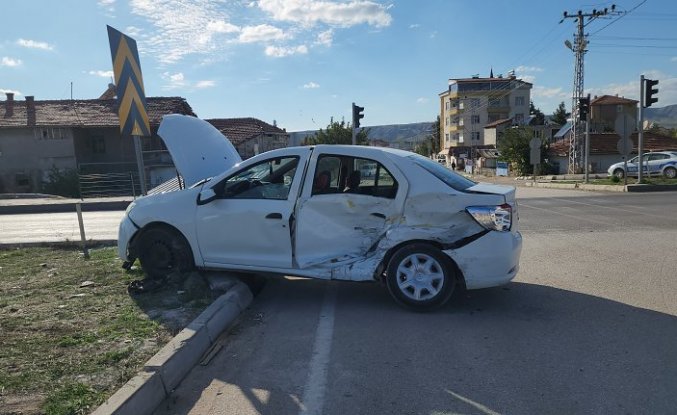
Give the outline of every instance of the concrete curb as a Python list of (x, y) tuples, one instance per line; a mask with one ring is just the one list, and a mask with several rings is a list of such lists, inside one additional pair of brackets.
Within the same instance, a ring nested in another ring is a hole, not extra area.
[[(81, 248), (83, 244), (79, 241), (69, 240), (67, 241), (54, 241), (32, 242), (18, 242), (6, 243), (0, 242), (0, 249), (14, 249), (36, 247), (66, 248)], [(117, 245), (117, 239), (101, 239), (99, 240), (88, 240), (86, 243), (88, 249), (91, 249), (99, 247), (108, 247)]]
[(245, 284), (238, 281), (224, 294), (217, 299), (188, 326), (176, 336), (146, 363), (145, 368), (94, 411), (91, 415), (140, 415), (151, 414), (170, 394), (223, 332), (253, 300), (253, 295)]
[(523, 184), (527, 187), (549, 188), (556, 189), (582, 190), (587, 191), (596, 191), (619, 192), (627, 192), (626, 186), (606, 185), (599, 185), (579, 183), (558, 183), (530, 182), (524, 182)]

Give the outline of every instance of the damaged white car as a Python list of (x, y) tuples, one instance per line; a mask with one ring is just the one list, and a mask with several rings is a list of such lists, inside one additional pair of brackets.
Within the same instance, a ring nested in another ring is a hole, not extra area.
[(444, 304), (458, 286), (474, 289), (502, 285), (512, 280), (518, 271), (522, 240), (517, 224), (517, 207), (514, 187), (475, 183), (424, 157), (405, 151), (374, 147), (329, 145), (293, 147), (270, 151), (242, 162), (229, 141), (207, 122), (192, 117), (173, 115), (164, 118), (158, 134), (163, 138), (185, 183), (196, 183), (187, 189), (139, 198), (130, 205), (120, 225), (118, 243), (119, 254), (129, 266), (137, 257), (148, 276), (163, 276), (174, 270), (185, 271), (193, 268), (271, 273), (325, 279), (384, 282), (394, 299), (401, 304), (418, 309), (430, 309)]

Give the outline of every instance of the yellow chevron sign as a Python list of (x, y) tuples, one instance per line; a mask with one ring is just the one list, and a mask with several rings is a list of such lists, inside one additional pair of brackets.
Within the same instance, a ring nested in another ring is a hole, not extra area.
[(117, 89), (118, 111), (122, 135), (147, 136), (151, 135), (145, 95), (136, 41), (111, 27), (107, 26), (113, 66), (115, 83)]

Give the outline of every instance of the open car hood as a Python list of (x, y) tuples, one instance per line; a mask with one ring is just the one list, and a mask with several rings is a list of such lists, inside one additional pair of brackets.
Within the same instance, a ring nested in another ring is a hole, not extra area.
[(203, 179), (215, 176), (227, 170), (242, 160), (232, 143), (210, 123), (195, 117), (177, 114), (173, 114), (164, 116), (159, 127), (158, 134), (162, 139), (170, 153), (178, 172), (182, 176), (187, 187)]

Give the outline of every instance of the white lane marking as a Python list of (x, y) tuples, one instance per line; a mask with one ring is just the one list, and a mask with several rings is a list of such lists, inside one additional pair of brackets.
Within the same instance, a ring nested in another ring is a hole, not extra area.
[(309, 367), (309, 375), (304, 390), (300, 415), (320, 415), (323, 409), (329, 366), (331, 348), (333, 335), (334, 319), (336, 299), (336, 289), (335, 284), (328, 283), (325, 293), (315, 337), (312, 356)]
[(496, 412), (481, 404), (463, 396), (456, 393), (448, 389), (444, 390), (455, 398), (469, 405), (474, 407), (484, 414), (489, 415), (500, 415), (500, 413)]
[(617, 226), (617, 224), (607, 222), (603, 221), (595, 220), (581, 216), (570, 215), (552, 210), (553, 209), (547, 209), (529, 205), (528, 204), (520, 203), (519, 207), (524, 207), (544, 211), (558, 215), (572, 218), (585, 221), (612, 226)]
[[(650, 213), (633, 211), (634, 210), (625, 209), (621, 207), (612, 206), (607, 204), (597, 204), (581, 202), (562, 198), (561, 200), (572, 203), (579, 204), (592, 207), (599, 207), (607, 209), (612, 209), (630, 213), (636, 214), (663, 219), (669, 219), (668, 217), (659, 215), (655, 215)], [(620, 205), (623, 206), (631, 206), (629, 205)], [(642, 209), (644, 208), (639, 208)]]

